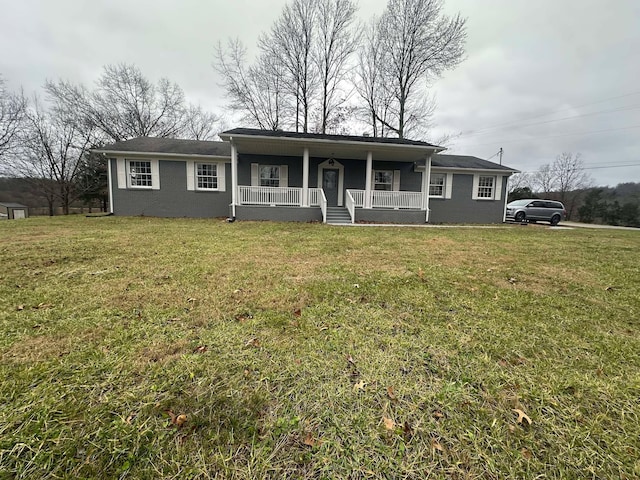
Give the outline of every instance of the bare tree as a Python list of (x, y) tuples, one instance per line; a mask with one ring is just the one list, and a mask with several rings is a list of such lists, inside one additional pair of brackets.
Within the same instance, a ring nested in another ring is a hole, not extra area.
[(143, 136), (168, 137), (179, 137), (188, 132), (188, 116), (189, 108), (186, 104), (183, 91), (178, 85), (163, 77), (155, 85), (145, 77), (136, 66), (124, 64), (105, 66), (102, 74), (92, 91), (81, 85), (75, 85), (65, 81), (47, 82), (46, 87), (48, 95), (56, 100), (56, 108), (77, 112), (84, 124), (96, 129), (106, 140), (117, 141)]
[(314, 58), (319, 76), (321, 104), (320, 109), (320, 116), (321, 120), (320, 133), (326, 133), (334, 112), (345, 100), (344, 96), (340, 99), (336, 98), (337, 94), (345, 76), (349, 61), (357, 46), (358, 38), (357, 34), (352, 28), (357, 10), (355, 3), (351, 0), (320, 0), (317, 5), (318, 10), (317, 21), (317, 32), (314, 53)]
[(314, 34), (317, 12), (315, 0), (294, 0), (285, 6), (280, 16), (276, 21), (267, 35), (262, 35), (259, 41), (260, 49), (272, 59), (279, 59), (278, 63), (283, 65), (286, 71), (287, 85), (289, 91), (295, 99), (295, 127), (296, 131), (308, 132), (313, 100), (317, 85), (317, 73), (315, 64), (312, 58)]
[(429, 83), (441, 75), (444, 71), (455, 67), (463, 60), (466, 37), (465, 19), (458, 15), (451, 18), (442, 13), (442, 0), (389, 0), (387, 7), (377, 24), (375, 35), (369, 35), (369, 41), (378, 42), (379, 60), (376, 65), (380, 70), (379, 74), (383, 86), (388, 89), (389, 95), (393, 100), (386, 111), (373, 111), (376, 120), (400, 138), (404, 137), (410, 128), (424, 128), (424, 122), (428, 120), (434, 106), (425, 100), (425, 90)]
[(27, 179), (38, 186), (47, 199), (51, 216), (53, 213), (53, 203), (56, 198), (60, 200), (64, 213), (68, 215), (70, 203), (76, 198), (75, 184), (83, 164), (83, 158), (90, 147), (94, 133), (92, 128), (84, 128), (76, 121), (71, 121), (71, 116), (65, 114), (65, 109), (53, 108), (47, 111), (35, 97), (33, 107), (27, 111), (27, 130), (22, 139), (22, 152), (12, 164), (14, 173)]
[(550, 164), (545, 164), (540, 167), (537, 171), (533, 173), (531, 180), (531, 184), (537, 192), (547, 195), (551, 192), (555, 190), (556, 186), (556, 180), (554, 172)]
[(213, 140), (217, 138), (219, 133), (225, 129), (225, 123), (219, 115), (203, 110), (201, 106), (189, 105), (186, 110), (185, 115), (185, 121), (183, 133), (187, 138), (195, 140)]
[(0, 77), (0, 159), (4, 156), (14, 152), (18, 146), (19, 135), (23, 131), (25, 124), (25, 115), (27, 106), (27, 102), (23, 94), (15, 94), (7, 91), (4, 78)]
[(231, 110), (242, 113), (246, 121), (263, 129), (276, 130), (283, 126), (283, 120), (289, 107), (286, 97), (286, 88), (285, 69), (278, 57), (266, 52), (261, 55), (255, 65), (248, 66), (246, 60), (246, 48), (237, 40), (229, 40), (226, 49), (219, 44), (216, 51), (216, 59), (213, 67), (222, 75)]

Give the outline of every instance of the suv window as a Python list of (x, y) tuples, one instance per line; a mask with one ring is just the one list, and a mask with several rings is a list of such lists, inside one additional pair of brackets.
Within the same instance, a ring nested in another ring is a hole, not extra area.
[(544, 202), (540, 201), (534, 201), (528, 206), (535, 207), (545, 207)]
[(544, 202), (546, 208), (558, 209), (562, 209), (563, 208), (561, 204), (559, 202), (551, 201), (546, 201), (548, 202)]

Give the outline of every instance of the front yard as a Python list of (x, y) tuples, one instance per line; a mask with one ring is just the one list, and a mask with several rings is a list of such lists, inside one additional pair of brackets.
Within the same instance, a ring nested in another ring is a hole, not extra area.
[(314, 224), (287, 224), (175, 219), (58, 217), (1, 222), (0, 231), (0, 478), (418, 478), (639, 478), (640, 463), (640, 233), (624, 231), (551, 230), (545, 227), (457, 228), (345, 228)]

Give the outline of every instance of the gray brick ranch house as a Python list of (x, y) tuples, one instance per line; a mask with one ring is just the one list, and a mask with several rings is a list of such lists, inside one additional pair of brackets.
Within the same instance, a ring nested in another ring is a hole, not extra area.
[(444, 148), (424, 142), (403, 139), (302, 133), (238, 128), (220, 133), (221, 141), (201, 141), (143, 137), (111, 144), (95, 150), (108, 158), (108, 183), (111, 213), (116, 215), (174, 217), (230, 217), (241, 220), (317, 221), (328, 223), (370, 222), (420, 224), (429, 223), (498, 223), (503, 222), (508, 178), (517, 170), (475, 157), (441, 154)]

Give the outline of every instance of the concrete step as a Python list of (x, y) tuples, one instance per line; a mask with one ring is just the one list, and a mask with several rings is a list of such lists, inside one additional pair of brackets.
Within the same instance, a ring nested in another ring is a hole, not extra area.
[(351, 223), (351, 218), (347, 209), (343, 207), (328, 207), (326, 220), (328, 224), (340, 225), (349, 224)]

